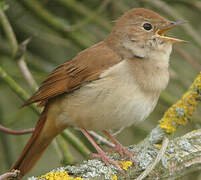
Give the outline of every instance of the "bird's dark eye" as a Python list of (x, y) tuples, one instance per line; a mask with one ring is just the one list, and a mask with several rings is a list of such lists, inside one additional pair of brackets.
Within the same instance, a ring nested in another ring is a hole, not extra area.
[(143, 28), (148, 31), (152, 29), (152, 25), (149, 23), (145, 23), (144, 25), (143, 23)]

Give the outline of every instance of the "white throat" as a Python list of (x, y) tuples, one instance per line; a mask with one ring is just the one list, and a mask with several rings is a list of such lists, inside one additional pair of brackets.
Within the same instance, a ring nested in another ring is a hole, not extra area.
[(169, 62), (169, 58), (172, 51), (172, 43), (168, 42), (160, 44), (161, 43), (156, 43), (152, 40), (151, 40), (146, 43), (148, 44), (145, 44), (135, 43), (131, 41), (127, 41), (124, 43), (123, 44), (124, 48), (125, 48), (130, 51), (133, 55), (134, 56), (136, 57), (148, 59), (161, 62), (161, 64), (168, 66)]

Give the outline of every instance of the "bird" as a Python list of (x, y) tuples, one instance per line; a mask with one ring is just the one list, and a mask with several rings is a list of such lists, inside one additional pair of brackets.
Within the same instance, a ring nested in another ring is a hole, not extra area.
[(155, 107), (162, 91), (167, 87), (169, 79), (169, 59), (172, 49), (172, 44), (186, 41), (166, 36), (164, 33), (184, 23), (181, 21), (170, 21), (156, 13), (150, 10), (142, 8), (135, 8), (128, 11), (115, 21), (115, 24), (109, 35), (102, 41), (82, 51), (73, 58), (60, 65), (54, 70), (49, 75), (42, 83), (39, 89), (34, 93), (32, 97), (25, 102), (23, 106), (29, 105), (33, 103), (38, 103), (43, 109), (34, 131), (28, 142), (19, 157), (10, 168), (20, 170), (19, 179), (29, 172), (34, 166), (53, 139), (62, 131), (69, 127), (73, 127), (80, 128), (83, 133), (96, 149), (97, 153), (91, 156), (95, 158), (100, 158), (107, 164), (112, 164), (122, 171), (118, 163), (107, 156), (106, 152), (99, 147), (88, 132), (88, 130), (101, 131), (115, 144), (115, 149), (121, 154), (126, 155), (133, 159), (132, 153), (127, 151), (112, 135), (110, 130), (115, 129), (125, 128), (137, 123), (141, 122), (146, 119)]

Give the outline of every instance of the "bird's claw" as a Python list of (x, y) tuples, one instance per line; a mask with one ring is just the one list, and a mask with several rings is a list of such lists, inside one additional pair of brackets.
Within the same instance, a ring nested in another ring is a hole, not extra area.
[(90, 154), (92, 158), (98, 158), (102, 159), (105, 164), (107, 165), (111, 164), (118, 168), (119, 171), (123, 174), (125, 174), (123, 170), (120, 166), (119, 162), (116, 161), (108, 157), (106, 153), (104, 151), (102, 152), (97, 153), (99, 154), (93, 153)]

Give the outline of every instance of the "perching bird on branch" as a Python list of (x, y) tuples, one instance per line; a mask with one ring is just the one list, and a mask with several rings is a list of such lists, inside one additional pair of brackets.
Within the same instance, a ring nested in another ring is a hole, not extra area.
[(11, 169), (19, 169), (21, 179), (35, 164), (56, 135), (66, 128), (70, 126), (81, 128), (83, 132), (96, 149), (98, 153), (91, 156), (101, 158), (106, 164), (111, 163), (123, 171), (117, 162), (109, 158), (106, 154), (95, 142), (86, 130), (102, 131), (115, 143), (115, 148), (120, 154), (124, 154), (134, 160), (132, 153), (127, 151), (107, 130), (126, 127), (146, 119), (148, 115), (152, 112), (159, 98), (161, 91), (165, 89), (169, 80), (169, 74), (168, 70), (169, 62), (169, 57), (172, 50), (172, 44), (178, 42), (185, 42), (181, 40), (165, 36), (165, 32), (183, 23), (169, 21), (152, 11), (140, 8), (130, 10), (117, 20), (114, 27), (108, 37), (101, 42), (79, 53), (77, 56), (61, 65), (52, 72), (42, 84), (38, 90), (23, 106), (40, 101), (40, 105), (45, 107), (36, 126), (34, 132), (17, 161), (12, 165)]

